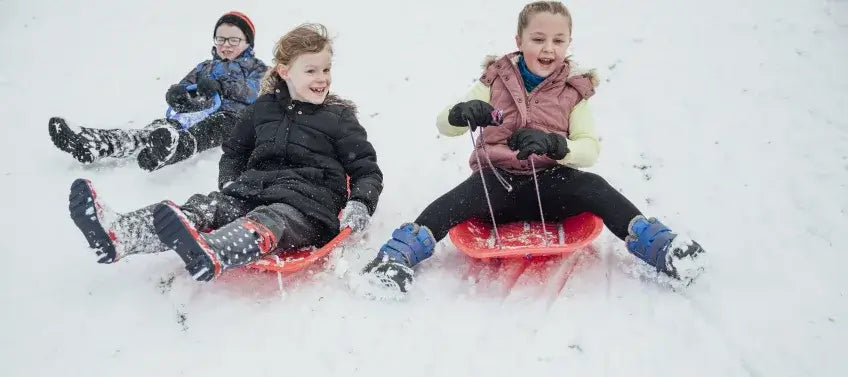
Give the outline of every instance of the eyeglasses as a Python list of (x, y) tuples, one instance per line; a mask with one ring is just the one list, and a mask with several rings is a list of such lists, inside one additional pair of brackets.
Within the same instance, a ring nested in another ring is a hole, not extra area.
[(238, 46), (244, 38), (236, 37), (228, 37), (230, 38), (216, 36), (215, 38), (214, 36), (214, 41), (216, 45), (222, 45), (226, 42), (228, 45), (233, 46)]

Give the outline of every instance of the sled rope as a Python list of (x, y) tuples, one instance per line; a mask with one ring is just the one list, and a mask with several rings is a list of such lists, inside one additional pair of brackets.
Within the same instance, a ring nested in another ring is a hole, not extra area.
[[(469, 119), (468, 123), (469, 127), (469, 134), (471, 138), (473, 148), (478, 167), (478, 169), (481, 179), (485, 196), (490, 214), (498, 248), (501, 249), (502, 245), (494, 215), (493, 209), (484, 176), (482, 166), (479, 155), (480, 151), (474, 138), (473, 131), (470, 130), (471, 127)], [(502, 185), (505, 181), (496, 170), (490, 160), (486, 152), (486, 157), (490, 166), (495, 174), (502, 183)], [(481, 148), (485, 149), (482, 136), (483, 131), (482, 127), (480, 131)], [(504, 186), (509, 192), (513, 189), (506, 181), (506, 186)]]
[[(281, 271), (277, 271), (277, 279), (278, 287), (281, 299), (285, 298), (285, 292), (283, 288), (283, 284), (282, 275)], [(280, 256), (275, 254), (274, 257), (277, 265), (282, 265), (282, 264), (279, 257)]]
[[(483, 129), (482, 127), (480, 130), (480, 139), (479, 148), (482, 148), (488, 165), (501, 185), (508, 191), (506, 192), (510, 192), (514, 189), (509, 182), (497, 171), (491, 161), (485, 146), (485, 143), (482, 137)], [(473, 134), (471, 134), (472, 139), (472, 143), (474, 144), (475, 151), (477, 150), (478, 146), (474, 139)], [(477, 155), (477, 162), (479, 167), (482, 167), (481, 163)]]
[(531, 155), (530, 161), (535, 188), (537, 200), (539, 206), (540, 216), (542, 224), (544, 246), (548, 247), (548, 235), (542, 205), (536, 171), (535, 164)]

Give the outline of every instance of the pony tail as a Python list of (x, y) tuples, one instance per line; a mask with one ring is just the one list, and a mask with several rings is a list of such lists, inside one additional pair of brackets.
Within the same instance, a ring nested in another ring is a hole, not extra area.
[(279, 84), (282, 79), (276, 71), (275, 67), (269, 67), (262, 79), (260, 85), (260, 90), (259, 95), (273, 93)]

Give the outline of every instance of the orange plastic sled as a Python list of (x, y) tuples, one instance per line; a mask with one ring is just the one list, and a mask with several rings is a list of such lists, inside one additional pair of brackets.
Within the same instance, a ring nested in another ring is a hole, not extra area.
[(326, 256), (351, 234), (351, 228), (345, 228), (336, 236), (326, 244), (319, 248), (312, 247), (291, 251), (278, 250), (245, 267), (260, 270), (284, 273), (290, 273), (298, 271), (312, 264), (321, 258)]
[(518, 222), (499, 224), (497, 229), (501, 239), (501, 247), (498, 246), (493, 227), (490, 223), (475, 218), (459, 224), (449, 231), (449, 235), (452, 241), (460, 251), (473, 258), (481, 259), (498, 258), (506, 258), (569, 254), (588, 245), (600, 234), (604, 226), (603, 221), (597, 216), (587, 211), (559, 222), (546, 222), (544, 228), (547, 232), (547, 239), (541, 222)]

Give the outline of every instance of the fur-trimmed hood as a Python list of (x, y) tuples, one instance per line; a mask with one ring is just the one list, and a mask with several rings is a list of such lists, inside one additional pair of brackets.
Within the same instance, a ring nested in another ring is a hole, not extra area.
[[(569, 71), (568, 78), (578, 77), (583, 76), (589, 78), (594, 88), (598, 87), (600, 83), (600, 79), (595, 69), (584, 69), (578, 66), (578, 65), (570, 56), (566, 56), (565, 62), (569, 67)], [(484, 72), (493, 64), (504, 56), (492, 55), (486, 55), (481, 65)], [(513, 55), (510, 59), (512, 63), (517, 65), (520, 52), (517, 51), (507, 55), (508, 56)]]

